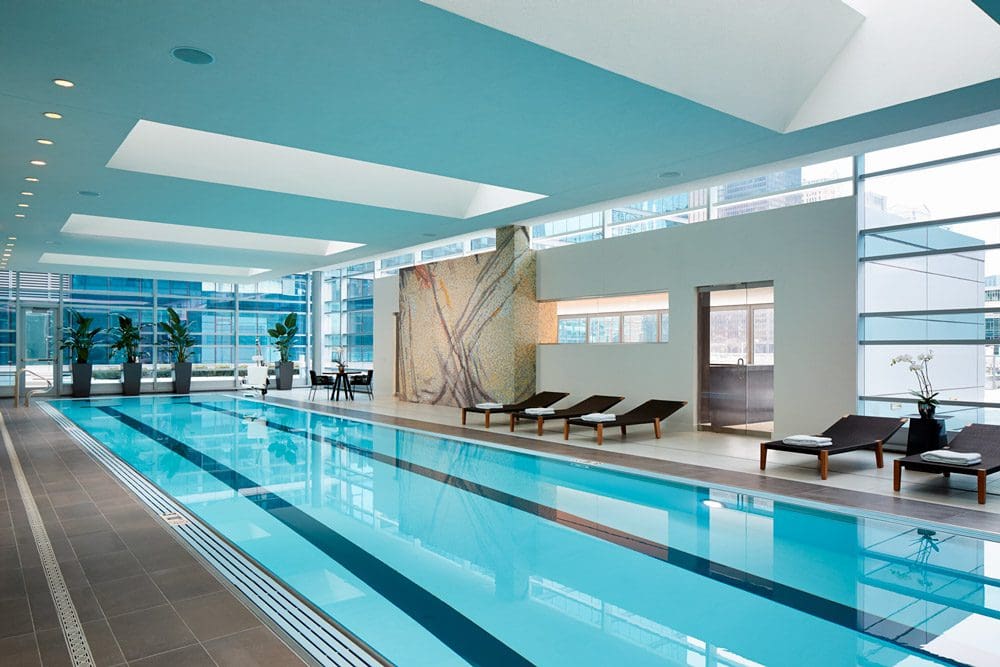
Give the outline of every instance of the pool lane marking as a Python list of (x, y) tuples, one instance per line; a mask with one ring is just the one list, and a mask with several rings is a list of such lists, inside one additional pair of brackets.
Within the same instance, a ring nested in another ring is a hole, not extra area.
[[(922, 629), (922, 641), (911, 644), (899, 638), (908, 636), (916, 628), (784, 584), (589, 520), (582, 517), (457, 476), (429, 468), (416, 463), (315, 433), (265, 419), (268, 428), (353, 452), (365, 457), (508, 506), (616, 545), (630, 549), (669, 564), (871, 637), (944, 663), (963, 667), (968, 664), (929, 651), (922, 646), (938, 636)], [(191, 401), (192, 406), (224, 414), (242, 421), (244, 414), (208, 403)], [(275, 406), (282, 410), (293, 410), (283, 406)], [(882, 632), (871, 630), (877, 626)]]
[(70, 594), (42, 518), (2, 415), (0, 415), (0, 431), (19, 493), (53, 602), (73, 667), (92, 667), (96, 664), (74, 603)]
[[(528, 666), (532, 663), (456, 609), (331, 528), (272, 492), (244, 496), (334, 560), (426, 629), (454, 652), (473, 665), (504, 667)], [(247, 488), (265, 487), (211, 457), (168, 435), (114, 408), (102, 406), (98, 409), (192, 463), (236, 491)]]

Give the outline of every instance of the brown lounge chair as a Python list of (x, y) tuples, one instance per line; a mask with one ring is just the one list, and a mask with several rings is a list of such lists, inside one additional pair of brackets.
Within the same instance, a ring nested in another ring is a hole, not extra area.
[(577, 418), (566, 419), (564, 425), (564, 440), (569, 438), (570, 425), (584, 426), (596, 429), (597, 445), (603, 444), (604, 427), (619, 427), (623, 438), (627, 433), (626, 427), (632, 425), (653, 424), (656, 439), (661, 437), (661, 422), (685, 406), (688, 402), (652, 399), (622, 414), (617, 415), (615, 421), (599, 422), (592, 422)]
[(983, 459), (980, 463), (971, 465), (957, 465), (921, 460), (919, 453), (898, 459), (894, 463), (893, 487), (896, 492), (900, 490), (902, 468), (921, 472), (938, 473), (950, 478), (950, 473), (973, 475), (977, 477), (978, 504), (986, 504), (986, 480), (987, 476), (1000, 470), (1000, 425), (972, 424), (963, 429), (953, 437), (947, 448), (957, 452), (972, 452), (979, 453)]
[(466, 425), (467, 412), (480, 413), (484, 414), (485, 420), (485, 427), (490, 429), (490, 420), (491, 414), (501, 414), (514, 412), (518, 412), (527, 408), (536, 407), (548, 407), (569, 395), (568, 392), (540, 392), (520, 402), (506, 405), (501, 408), (496, 408), (486, 409), (473, 406), (465, 407), (461, 408), (461, 424)]
[(817, 456), (819, 460), (819, 468), (821, 479), (826, 480), (828, 476), (828, 458), (832, 455), (863, 449), (874, 449), (877, 468), (884, 467), (883, 444), (907, 422), (905, 418), (845, 415), (821, 434), (832, 439), (832, 444), (820, 447), (786, 444), (781, 441), (764, 442), (760, 443), (760, 469), (765, 470), (768, 450), (786, 451)]
[(522, 419), (537, 421), (537, 434), (542, 436), (545, 419), (563, 419), (579, 417), (583, 415), (595, 412), (602, 412), (622, 401), (625, 397), (613, 396), (593, 395), (569, 407), (561, 409), (549, 414), (537, 415), (519, 411), (510, 415), (510, 431), (514, 432), (516, 423)]

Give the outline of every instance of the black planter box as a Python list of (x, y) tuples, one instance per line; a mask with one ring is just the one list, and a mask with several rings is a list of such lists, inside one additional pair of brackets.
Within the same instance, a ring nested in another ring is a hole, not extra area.
[(289, 361), (287, 362), (278, 362), (276, 370), (276, 388), (279, 390), (288, 390), (292, 388), (294, 377), (294, 362)]
[(129, 363), (127, 362), (122, 364), (122, 377), (123, 395), (132, 396), (140, 395), (141, 386), (142, 368), (142, 363)]
[(86, 364), (72, 363), (72, 394), (73, 398), (89, 397), (91, 393), (92, 375), (92, 364)]
[(174, 362), (174, 393), (179, 394), (186, 394), (190, 393), (192, 373), (192, 362)]

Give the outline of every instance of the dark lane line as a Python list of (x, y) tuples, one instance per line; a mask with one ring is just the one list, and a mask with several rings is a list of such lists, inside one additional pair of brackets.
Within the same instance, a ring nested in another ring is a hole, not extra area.
[[(330, 445), (505, 505), (625, 548), (632, 550), (685, 570), (836, 624), (873, 638), (947, 664), (964, 666), (968, 664), (931, 652), (923, 646), (938, 636), (920, 627), (920, 633), (913, 633), (916, 628), (726, 565), (571, 514), (543, 504), (387, 454), (270, 420), (264, 420), (268, 428), (284, 433), (298, 436), (323, 444)], [(227, 415), (242, 421), (245, 415), (223, 407), (204, 402), (191, 401), (191, 406)], [(281, 406), (278, 410), (294, 410)]]
[(260, 489), (267, 492), (243, 495), (249, 500), (326, 554), (426, 629), (457, 654), (473, 665), (504, 667), (533, 665), (528, 660), (448, 604), (331, 528), (289, 503), (280, 496), (211, 457), (168, 435), (112, 407), (99, 407), (101, 411), (194, 464), (238, 493), (244, 489)]

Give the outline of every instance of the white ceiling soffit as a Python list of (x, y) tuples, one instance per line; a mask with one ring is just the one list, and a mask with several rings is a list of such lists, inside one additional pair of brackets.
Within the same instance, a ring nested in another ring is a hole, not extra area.
[(56, 253), (45, 252), (39, 259), (39, 263), (43, 264), (125, 270), (134, 270), (155, 273), (172, 273), (195, 274), (211, 276), (224, 276), (238, 278), (248, 278), (267, 272), (269, 269), (165, 261)]
[(140, 119), (107, 164), (111, 168), (387, 208), (464, 219), (541, 199), (544, 195), (268, 143), (148, 121)]
[(592, 0), (422, 0), (440, 8), (646, 84), (782, 133), (797, 130), (996, 78), (1000, 73), (1000, 27), (969, 0), (770, 0), (766, 2), (733, 2), (729, 0), (636, 0), (628, 2), (596, 2)]
[(60, 231), (64, 233), (94, 237), (151, 241), (215, 247), (318, 256), (328, 256), (363, 246), (365, 244), (276, 235), (242, 231), (190, 226), (72, 213)]

